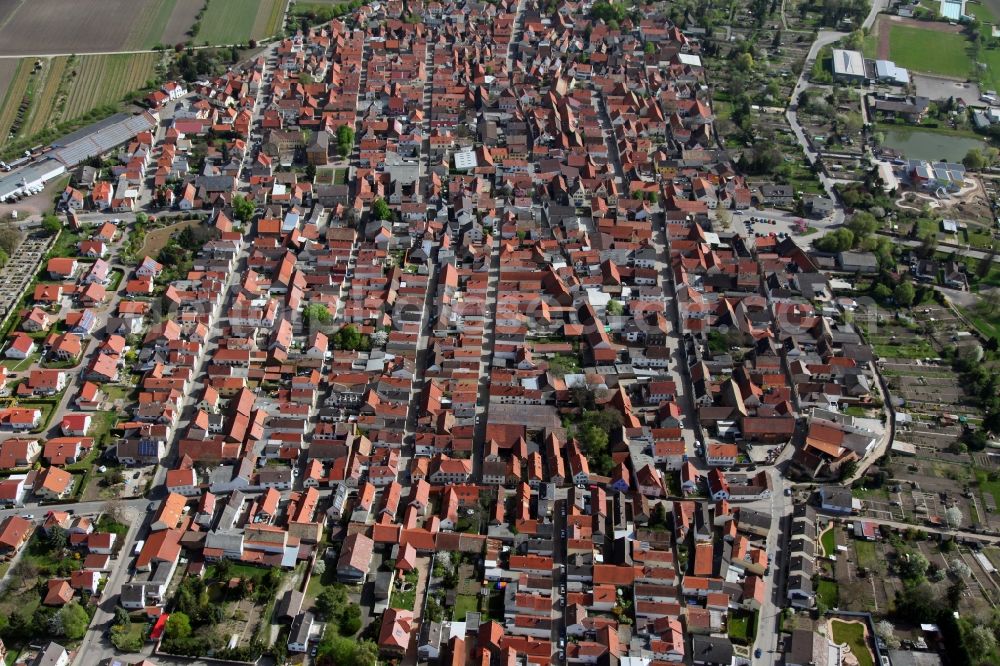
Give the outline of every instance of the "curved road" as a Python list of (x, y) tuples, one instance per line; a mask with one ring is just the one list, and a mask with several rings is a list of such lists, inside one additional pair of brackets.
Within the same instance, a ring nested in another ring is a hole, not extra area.
[[(814, 164), (819, 155), (811, 147), (797, 119), (797, 109), (799, 96), (808, 86), (807, 76), (820, 50), (848, 35), (848, 33), (827, 30), (819, 32), (808, 53), (799, 78), (792, 91), (786, 113), (786, 118), (810, 165)], [(874, 0), (870, 10), (862, 25), (862, 29), (870, 29), (879, 13), (888, 5), (888, 0)], [(834, 202), (838, 201), (834, 191), (835, 180), (820, 172), (818, 177), (827, 194)], [(823, 226), (834, 227), (843, 223), (844, 215), (842, 208), (838, 206)]]

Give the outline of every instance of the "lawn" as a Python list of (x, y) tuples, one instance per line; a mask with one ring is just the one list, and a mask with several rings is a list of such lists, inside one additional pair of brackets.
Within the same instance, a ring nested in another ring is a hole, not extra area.
[(878, 566), (879, 562), (878, 556), (876, 550), (875, 544), (871, 542), (862, 540), (855, 540), (854, 544), (858, 566), (868, 569), (874, 569)]
[(972, 69), (972, 62), (968, 54), (968, 43), (964, 35), (898, 25), (893, 25), (890, 29), (890, 57), (898, 65), (912, 70), (963, 79), (968, 77)]
[(847, 644), (857, 660), (858, 666), (873, 666), (873, 659), (865, 637), (865, 626), (858, 622), (845, 622), (834, 619), (831, 623), (833, 641), (838, 644)]
[(0, 364), (6, 367), (11, 372), (20, 372), (26, 370), (39, 360), (41, 354), (35, 353), (23, 360), (13, 359), (3, 359)]
[(991, 10), (982, 2), (970, 2), (966, 4), (966, 11), (970, 14), (978, 19), (982, 23), (995, 23), (996, 20)]
[(755, 635), (756, 621), (755, 613), (739, 612), (730, 613), (728, 624), (728, 635), (733, 641), (742, 645), (746, 645), (752, 643)]
[(413, 611), (416, 598), (416, 585), (418, 581), (418, 572), (414, 571), (406, 572), (405, 578), (405, 582), (399, 585), (408, 584), (409, 589), (405, 592), (400, 589), (394, 589), (390, 603), (390, 607), (405, 610)]
[(838, 607), (839, 603), (839, 592), (837, 582), (827, 579), (819, 579), (816, 590), (817, 598), (829, 609)]
[(834, 528), (832, 527), (821, 534), (821, 542), (824, 552), (827, 557), (834, 555), (836, 550), (836, 538)]
[(468, 612), (474, 612), (478, 611), (478, 598), (473, 595), (457, 595), (453, 612), (453, 619), (456, 621), (464, 621)]

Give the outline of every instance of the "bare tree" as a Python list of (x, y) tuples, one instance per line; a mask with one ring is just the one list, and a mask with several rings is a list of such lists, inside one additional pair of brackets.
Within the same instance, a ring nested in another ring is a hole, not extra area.
[(118, 523), (127, 524), (127, 519), (125, 515), (125, 506), (121, 499), (116, 498), (106, 501), (102, 508), (102, 512), (107, 516), (110, 521)]

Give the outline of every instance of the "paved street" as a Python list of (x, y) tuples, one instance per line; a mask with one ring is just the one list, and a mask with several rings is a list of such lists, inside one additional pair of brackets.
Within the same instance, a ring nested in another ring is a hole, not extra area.
[[(151, 513), (147, 511), (148, 499), (130, 501), (129, 508), (137, 512), (136, 519), (132, 521), (119, 560), (111, 572), (99, 607), (75, 657), (74, 663), (83, 666), (88, 666), (114, 656), (116, 652), (110, 642), (102, 637), (113, 614), (122, 583), (126, 581), (129, 574), (132, 548), (137, 538), (144, 530)], [(194, 406), (203, 386), (205, 363), (217, 347), (221, 331), (217, 328), (224, 308), (228, 306), (228, 299), (238, 278), (245, 269), (249, 246), (245, 245), (237, 260), (237, 269), (230, 272), (223, 291), (228, 296), (219, 301), (208, 320), (209, 328), (212, 332), (195, 363), (194, 376), (198, 378), (181, 405), (181, 417), (174, 429), (174, 437), (170, 444), (166, 458), (155, 472), (152, 487), (158, 489), (163, 485), (166, 473), (176, 457), (176, 446), (195, 412)], [(271, 76), (269, 67), (272, 60), (265, 58), (262, 84), (255, 99), (254, 112), (255, 123), (260, 121), (259, 111), (262, 104), (263, 91), (267, 86)], [(72, 507), (79, 512), (87, 511), (81, 503)], [(250, 184), (241, 178), (240, 185), (245, 187)], [(276, 47), (272, 46), (268, 53), (273, 54)], [(98, 506), (104, 503), (91, 503)]]

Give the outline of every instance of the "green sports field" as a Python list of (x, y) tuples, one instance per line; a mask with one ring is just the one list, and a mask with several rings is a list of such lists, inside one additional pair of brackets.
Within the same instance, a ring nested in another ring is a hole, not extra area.
[(890, 29), (890, 58), (898, 65), (916, 71), (963, 79), (970, 75), (972, 68), (972, 62), (969, 56), (967, 39), (961, 34), (905, 26), (893, 25)]

